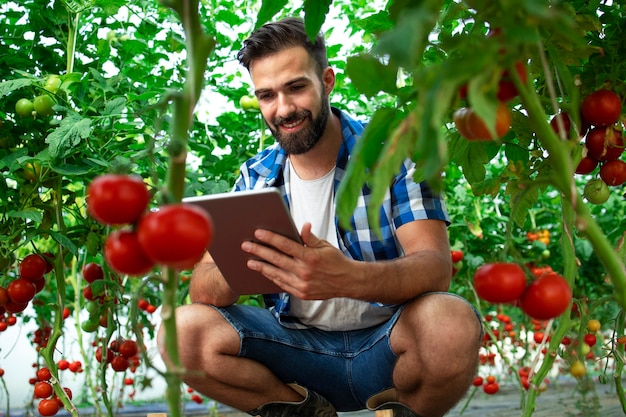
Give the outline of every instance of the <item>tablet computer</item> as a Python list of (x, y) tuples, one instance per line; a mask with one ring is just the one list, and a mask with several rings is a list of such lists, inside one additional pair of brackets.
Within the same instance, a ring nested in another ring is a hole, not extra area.
[(256, 241), (254, 234), (255, 229), (266, 229), (283, 235), (301, 244), (301, 238), (291, 216), (280, 191), (275, 186), (263, 189), (221, 193), (195, 197), (183, 198), (184, 202), (196, 205), (207, 211), (213, 220), (214, 232), (208, 251), (224, 277), (234, 292), (240, 295), (265, 294), (283, 292), (278, 286), (258, 272), (249, 269), (246, 264), (252, 256), (241, 249), (241, 244), (245, 241)]

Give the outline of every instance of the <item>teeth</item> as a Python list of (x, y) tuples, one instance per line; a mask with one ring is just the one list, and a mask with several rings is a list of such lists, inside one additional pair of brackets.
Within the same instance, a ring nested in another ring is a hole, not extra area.
[(296, 126), (301, 123), (302, 120), (298, 120), (298, 121), (290, 123), (284, 123), (283, 126), (287, 128), (292, 128)]

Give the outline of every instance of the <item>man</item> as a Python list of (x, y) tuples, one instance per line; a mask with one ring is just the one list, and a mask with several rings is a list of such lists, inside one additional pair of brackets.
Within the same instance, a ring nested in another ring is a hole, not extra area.
[[(247, 39), (237, 58), (249, 70), (263, 116), (277, 143), (243, 164), (236, 190), (274, 186), (283, 191), (305, 246), (273, 233), (258, 229), (256, 238), (267, 245), (244, 242), (241, 249), (264, 261), (248, 261), (249, 268), (259, 271), (286, 292), (265, 297), (268, 309), (233, 304), (238, 300), (207, 253), (195, 268), (190, 285), (191, 303), (176, 310), (181, 362), (187, 371), (183, 379), (189, 386), (215, 400), (257, 416), (337, 416), (336, 412), (364, 409), (393, 409), (396, 416), (442, 416), (463, 396), (476, 373), (482, 326), (474, 309), (464, 300), (448, 292), (452, 268), (446, 227), (448, 220), (443, 201), (424, 184), (413, 183), (414, 164), (407, 159), (391, 187), (381, 213), (382, 239), (367, 224), (367, 207), (358, 207), (354, 214), (352, 231), (338, 227), (335, 215), (335, 191), (343, 176), (353, 146), (364, 126), (328, 103), (335, 81), (334, 71), (328, 66), (323, 38), (320, 34), (312, 44), (300, 19), (290, 18), (263, 26)], [(362, 201), (367, 201), (368, 189), (362, 189)]]

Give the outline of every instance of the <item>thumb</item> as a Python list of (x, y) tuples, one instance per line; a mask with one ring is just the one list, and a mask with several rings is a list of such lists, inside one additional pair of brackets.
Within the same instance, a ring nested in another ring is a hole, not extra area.
[(312, 227), (311, 223), (306, 222), (303, 226), (301, 232), (301, 237), (305, 245), (310, 247), (314, 247), (320, 243), (321, 241), (318, 237), (314, 235), (311, 231)]

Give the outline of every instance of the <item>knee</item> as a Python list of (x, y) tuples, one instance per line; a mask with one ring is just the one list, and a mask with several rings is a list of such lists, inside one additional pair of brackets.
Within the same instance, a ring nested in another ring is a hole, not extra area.
[(408, 305), (403, 312), (399, 324), (403, 323), (400, 328), (407, 334), (405, 338), (414, 340), (422, 346), (430, 343), (436, 346), (436, 350), (440, 350), (442, 346), (456, 347), (465, 350), (469, 349), (479, 351), (482, 330), (482, 324), (474, 309), (467, 301), (455, 295), (447, 293), (434, 293), (420, 297)]

